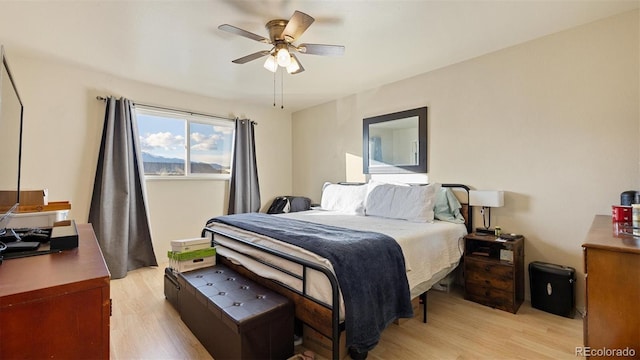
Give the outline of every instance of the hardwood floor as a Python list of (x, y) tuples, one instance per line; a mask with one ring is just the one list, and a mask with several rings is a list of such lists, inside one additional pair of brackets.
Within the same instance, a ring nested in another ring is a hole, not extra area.
[[(450, 293), (431, 291), (428, 297), (428, 324), (421, 323), (421, 313), (399, 325), (393, 324), (384, 331), (381, 341), (369, 354), (368, 359), (378, 360), (389, 359), (577, 359), (575, 349), (583, 344), (582, 318), (569, 319), (534, 309), (526, 301), (516, 315), (484, 306), (463, 299), (461, 288)], [(156, 268), (145, 268), (130, 272), (125, 278), (111, 281), (111, 297), (113, 301), (113, 315), (111, 319), (111, 359), (212, 359), (208, 353), (184, 324), (175, 310), (164, 298), (163, 283), (163, 266)]]

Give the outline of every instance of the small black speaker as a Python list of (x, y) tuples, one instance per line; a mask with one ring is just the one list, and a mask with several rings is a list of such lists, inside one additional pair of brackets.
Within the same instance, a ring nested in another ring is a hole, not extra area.
[(76, 225), (74, 220), (70, 220), (66, 224), (62, 224), (58, 226), (53, 226), (50, 241), (50, 250), (66, 250), (76, 248), (78, 247), (78, 234)]
[(552, 264), (538, 261), (534, 261), (529, 264), (529, 272), (531, 299), (531, 303), (532, 307), (554, 314), (566, 317), (573, 318), (575, 314), (575, 269), (570, 267)]

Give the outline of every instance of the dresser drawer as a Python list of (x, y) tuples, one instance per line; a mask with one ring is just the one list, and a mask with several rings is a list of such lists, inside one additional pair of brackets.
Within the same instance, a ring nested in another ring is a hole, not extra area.
[(476, 284), (471, 284), (467, 283), (465, 287), (465, 299), (495, 308), (515, 313), (517, 309), (514, 302), (515, 298), (514, 293)]
[(512, 266), (494, 262), (490, 262), (468, 258), (465, 258), (465, 279), (467, 286), (471, 284), (481, 286), (488, 287), (509, 292), (514, 292), (514, 270)]

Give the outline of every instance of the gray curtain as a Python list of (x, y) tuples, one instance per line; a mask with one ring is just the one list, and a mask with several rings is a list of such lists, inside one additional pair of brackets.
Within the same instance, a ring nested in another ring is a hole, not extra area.
[(228, 214), (244, 213), (251, 212), (259, 212), (261, 204), (257, 169), (254, 134), (255, 123), (247, 119), (236, 119), (235, 130), (234, 154), (230, 184), (230, 190)]
[(138, 135), (132, 101), (110, 97), (106, 101), (106, 110), (102, 137), (89, 216), (89, 221), (93, 226), (112, 278), (116, 279), (126, 277), (127, 271), (147, 266), (158, 266), (153, 249), (144, 198), (143, 166), (138, 149)]

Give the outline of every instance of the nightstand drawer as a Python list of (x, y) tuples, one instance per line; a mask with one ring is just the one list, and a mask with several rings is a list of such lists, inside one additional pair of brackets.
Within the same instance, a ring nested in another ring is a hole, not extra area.
[(476, 284), (471, 284), (467, 283), (465, 286), (465, 299), (495, 308), (515, 313), (514, 304), (514, 293)]
[(494, 262), (490, 262), (468, 258), (465, 258), (465, 279), (467, 284), (472, 284), (489, 287), (501, 290), (512, 292), (514, 289), (514, 270), (512, 266), (502, 264)]

